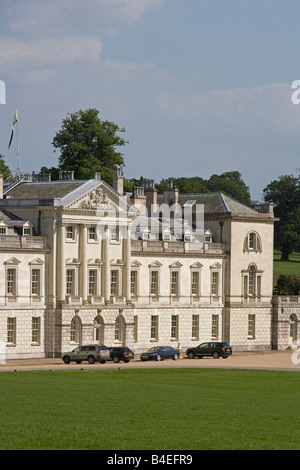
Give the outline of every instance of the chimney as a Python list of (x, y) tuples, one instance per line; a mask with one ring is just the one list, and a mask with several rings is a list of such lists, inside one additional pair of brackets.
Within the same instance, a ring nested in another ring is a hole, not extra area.
[(134, 205), (139, 209), (139, 215), (141, 216), (145, 216), (147, 212), (146, 205), (146, 197), (144, 194), (144, 188), (140, 186), (136, 186), (135, 188), (134, 186), (133, 194), (130, 198), (130, 202)]
[(146, 197), (146, 205), (149, 216), (151, 214), (155, 214), (157, 210), (157, 189), (156, 189), (154, 184), (154, 180), (148, 180), (150, 179), (146, 180), (142, 180), (141, 183), (144, 189), (144, 193)]
[(3, 199), (3, 176), (4, 175), (0, 174), (0, 199)]
[(178, 212), (179, 208), (178, 198), (179, 196), (179, 191), (178, 189), (174, 187), (173, 181), (174, 180), (170, 179), (166, 181), (166, 188), (164, 191), (164, 204), (167, 204), (168, 206), (173, 208), (174, 216)]
[(113, 182), (113, 187), (119, 194), (123, 195), (123, 187), (124, 177), (122, 176), (121, 169), (120, 167), (117, 167)]
[(94, 177), (95, 181), (99, 181), (100, 183), (101, 179), (101, 173), (99, 172), (95, 172)]
[(64, 171), (59, 171), (59, 180), (74, 180), (74, 171), (68, 170)]

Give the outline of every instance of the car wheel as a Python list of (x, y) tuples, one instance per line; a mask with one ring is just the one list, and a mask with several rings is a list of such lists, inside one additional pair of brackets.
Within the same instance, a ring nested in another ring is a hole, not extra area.
[(124, 361), (125, 363), (129, 363), (129, 359), (125, 359)]
[(100, 360), (101, 365), (102, 364), (105, 364), (106, 362), (106, 360), (102, 360), (104, 359)]
[(173, 358), (174, 360), (178, 360), (179, 358), (178, 354), (175, 354)]
[(65, 356), (63, 359), (63, 362), (66, 364), (70, 364), (71, 361), (69, 356)]
[(81, 364), (82, 361), (81, 360), (77, 360), (76, 363), (77, 364)]
[(162, 359), (161, 355), (157, 354), (156, 357), (156, 361), (161, 361)]
[(228, 357), (229, 356), (225, 355), (221, 357), (223, 357), (223, 359), (227, 359)]
[(118, 363), (119, 362), (119, 358), (116, 356), (113, 357), (113, 362), (116, 363)]
[(219, 357), (219, 354), (216, 350), (213, 354), (213, 358), (216, 359), (220, 358)]
[(95, 358), (93, 356), (89, 356), (88, 359), (88, 363), (90, 364), (94, 364), (95, 362)]
[(195, 354), (193, 352), (189, 352), (188, 354), (188, 358), (190, 359), (194, 359), (195, 358)]

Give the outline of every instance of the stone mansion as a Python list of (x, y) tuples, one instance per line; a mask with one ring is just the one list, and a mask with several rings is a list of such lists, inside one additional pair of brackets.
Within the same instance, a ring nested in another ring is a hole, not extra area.
[(297, 324), (300, 313), (299, 298), (273, 299), (273, 233), (275, 220), (272, 205), (263, 205), (254, 209), (237, 202), (221, 193), (209, 194), (180, 194), (170, 180), (163, 194), (158, 194), (152, 181), (145, 181), (130, 194), (123, 194), (123, 178), (117, 169), (113, 187), (101, 180), (100, 174), (96, 173), (94, 180), (74, 181), (73, 172), (61, 172), (59, 181), (52, 181), (48, 175), (34, 175), (6, 186), (0, 176), (0, 263), (2, 267), (0, 281), (0, 339), (1, 351), (7, 359), (24, 358), (60, 357), (63, 351), (74, 349), (78, 344), (93, 343), (128, 346), (138, 353), (154, 345), (173, 345), (183, 350), (204, 341), (227, 341), (237, 350), (284, 348), (297, 339)]

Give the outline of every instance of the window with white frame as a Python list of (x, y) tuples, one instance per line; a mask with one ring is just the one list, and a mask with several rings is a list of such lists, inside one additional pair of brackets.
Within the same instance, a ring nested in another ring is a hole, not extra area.
[(255, 314), (249, 314), (248, 317), (248, 338), (255, 338)]
[(89, 269), (88, 272), (88, 295), (94, 296), (97, 295), (97, 270), (95, 269)]
[(11, 317), (7, 318), (7, 343), (12, 344), (16, 344), (16, 317)]
[(96, 227), (95, 226), (91, 226), (89, 227), (88, 228), (88, 241), (96, 241), (97, 239)]
[(261, 289), (262, 271), (258, 270), (255, 264), (250, 264), (247, 271), (242, 271), (243, 281), (243, 296), (245, 300), (259, 300), (261, 297)]
[(134, 341), (137, 342), (138, 340), (138, 317), (136, 314), (134, 317)]
[(9, 296), (16, 296), (17, 290), (17, 269), (15, 268), (7, 268), (6, 273), (6, 294)]
[(118, 242), (119, 240), (119, 228), (117, 227), (112, 227), (114, 226), (110, 227), (110, 241), (113, 242)]
[(178, 339), (179, 335), (179, 316), (177, 315), (172, 315), (171, 318), (171, 338), (174, 339)]
[(219, 295), (219, 271), (212, 271), (211, 274), (211, 295), (215, 297), (218, 297)]
[(174, 296), (178, 296), (179, 292), (179, 271), (173, 271), (172, 269), (171, 274), (171, 295)]
[(67, 269), (66, 272), (66, 294), (69, 295), (74, 295), (75, 293), (75, 270), (73, 269)]
[(152, 315), (151, 318), (151, 333), (150, 331), (151, 339), (154, 340), (158, 340), (158, 316), (156, 315)]
[(218, 338), (219, 332), (219, 315), (212, 314), (212, 324), (211, 337), (214, 338)]
[(111, 270), (111, 294), (112, 296), (116, 296), (118, 295), (119, 281), (119, 271), (117, 270)]
[(75, 240), (75, 227), (71, 225), (67, 226), (66, 227), (66, 240), (69, 241)]
[(133, 297), (137, 297), (137, 277), (138, 273), (137, 270), (131, 270), (130, 287), (130, 292)]
[(41, 333), (41, 318), (39, 317), (32, 317), (32, 343), (40, 343)]
[(72, 318), (71, 322), (70, 337), (70, 341), (76, 343), (80, 343), (81, 338), (81, 322), (79, 317), (77, 316), (76, 316)]
[(250, 231), (246, 236), (244, 243), (244, 250), (247, 251), (255, 251), (260, 252), (262, 248), (261, 240), (260, 237), (257, 232), (253, 231)]
[(150, 295), (153, 296), (157, 297), (159, 294), (158, 289), (159, 275), (159, 271), (153, 270), (151, 270), (150, 273)]
[(191, 292), (192, 296), (194, 296), (199, 297), (200, 293), (200, 272), (198, 271), (192, 271), (191, 274)]
[(31, 274), (31, 295), (40, 296), (41, 292), (41, 270), (39, 269), (32, 269)]
[(114, 337), (115, 341), (123, 342), (124, 337), (125, 323), (124, 318), (120, 315), (116, 318), (115, 323), (115, 333)]
[(195, 339), (199, 339), (199, 315), (192, 315), (192, 338)]

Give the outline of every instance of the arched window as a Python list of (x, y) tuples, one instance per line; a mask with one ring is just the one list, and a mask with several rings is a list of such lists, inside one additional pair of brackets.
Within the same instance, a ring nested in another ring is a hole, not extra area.
[(125, 339), (125, 322), (124, 318), (120, 315), (116, 318), (115, 323), (115, 341), (118, 341), (123, 343)]
[(244, 251), (252, 251), (261, 252), (262, 248), (261, 240), (259, 235), (254, 231), (252, 231), (248, 233), (244, 241)]
[(71, 321), (71, 326), (70, 341), (79, 344), (81, 341), (81, 322), (80, 317), (76, 316), (74, 316)]
[(261, 297), (261, 279), (262, 271), (259, 271), (254, 263), (249, 265), (247, 270), (242, 272), (243, 280), (243, 293), (244, 299), (249, 300), (259, 300)]

